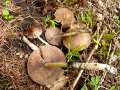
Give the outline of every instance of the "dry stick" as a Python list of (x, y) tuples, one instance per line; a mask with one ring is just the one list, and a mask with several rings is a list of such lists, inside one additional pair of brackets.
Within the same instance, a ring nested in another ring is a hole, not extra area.
[[(74, 89), (76, 86), (84, 70), (80, 70), (78, 75), (73, 84), (71, 88), (71, 90), (75, 90)], [(88, 58), (87, 59), (86, 63), (88, 63), (90, 60), (92, 56), (98, 47), (98, 44), (96, 44), (90, 53)], [(106, 26), (105, 28), (102, 32), (98, 40), (99, 43), (100, 41), (102, 38), (102, 37), (107, 30)]]
[[(107, 64), (97, 63), (82, 63), (74, 62), (72, 65), (73, 69), (74, 68), (80, 69), (78, 68), (89, 70), (99, 70), (106, 71), (112, 74), (117, 74), (117, 69), (116, 68), (112, 66)], [(46, 63), (45, 66), (48, 67), (66, 67), (69, 65), (67, 63), (63, 62), (62, 63), (60, 62), (55, 63), (51, 62), (53, 63)]]
[(39, 48), (28, 40), (24, 35), (23, 37), (23, 41), (28, 45), (29, 45), (30, 48), (34, 51), (39, 51)]
[(116, 68), (112, 66), (107, 64), (95, 63), (79, 63), (75, 62), (74, 64), (73, 62), (73, 67), (76, 68), (78, 68), (90, 70), (99, 70), (106, 71), (112, 74), (116, 74), (115, 75), (117, 74), (117, 69)]
[(106, 58), (108, 61), (110, 54), (110, 52), (112, 48), (112, 44), (111, 46), (112, 42), (112, 40), (109, 45), (110, 45), (109, 48), (107, 55), (107, 58)]

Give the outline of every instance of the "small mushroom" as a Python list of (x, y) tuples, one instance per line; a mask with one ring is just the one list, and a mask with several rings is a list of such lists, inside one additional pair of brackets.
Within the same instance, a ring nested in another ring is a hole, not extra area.
[(43, 32), (40, 24), (38, 23), (40, 22), (38, 22), (32, 18), (30, 17), (26, 18), (25, 18), (22, 24), (22, 27), (24, 30), (23, 34), (29, 38), (39, 38), (39, 37), (42, 33)]
[(62, 86), (63, 87), (64, 86), (67, 80), (66, 76), (64, 76), (64, 70), (58, 67), (48, 67), (44, 64), (48, 63), (59, 62), (64, 62), (65, 64), (65, 57), (61, 50), (54, 46), (47, 44), (43, 46), (39, 46), (41, 47), (39, 48), (28, 40), (26, 37), (23, 37), (24, 42), (28, 44), (33, 50), (33, 51), (29, 57), (27, 64), (27, 67), (28, 73), (32, 80), (39, 84), (45, 85), (49, 88), (51, 89), (49, 90), (60, 90)]
[[(91, 37), (89, 33), (88, 32), (78, 31), (80, 32), (75, 35), (71, 35), (73, 36), (66, 37), (63, 39), (63, 43), (65, 47), (72, 50), (76, 50), (80, 51), (84, 49), (88, 48), (89, 44), (90, 46), (91, 41)], [(72, 29), (74, 28), (70, 29), (69, 28), (68, 32), (76, 31), (80, 30), (76, 28)]]
[(46, 30), (45, 35), (46, 39), (48, 42), (48, 43), (53, 45), (58, 46), (60, 45), (63, 37), (66, 37), (78, 34), (78, 31), (73, 31), (65, 33), (61, 32), (58, 28), (49, 28), (47, 29)]
[(54, 15), (56, 20), (59, 22), (61, 22), (63, 28), (71, 27), (70, 26), (71, 24), (75, 22), (75, 18), (73, 12), (71, 11), (67, 8), (60, 8), (58, 9), (57, 9)]
[[(53, 61), (58, 62), (65, 62), (65, 57), (63, 52), (58, 48), (49, 44), (45, 41), (42, 39), (41, 41), (46, 45), (40, 46), (40, 48), (41, 54), (44, 59), (48, 62), (50, 61), (51, 63), (51, 61), (55, 62)], [(52, 52), (48, 52), (51, 51), (52, 50)]]
[[(40, 46), (41, 54), (42, 52), (42, 57), (46, 60), (47, 60), (48, 63), (49, 61), (52, 62), (50, 61), (55, 62), (65, 62), (65, 57), (62, 51), (56, 47), (51, 45), (43, 45), (45, 46)], [(51, 50), (52, 50), (52, 51), (51, 52)]]
[(30, 17), (28, 18), (27, 18), (23, 21), (22, 25), (24, 26), (21, 26), (25, 29), (23, 33), (25, 35), (29, 38), (37, 38), (41, 41), (46, 44), (49, 44), (43, 40), (40, 36), (42, 33), (43, 32), (41, 26), (37, 21)]
[(61, 40), (62, 38), (61, 37), (57, 37), (57, 36), (62, 34), (62, 32), (57, 28), (49, 28), (47, 29), (46, 30), (45, 35), (46, 39), (48, 42), (49, 43), (53, 45), (59, 46), (61, 44)]

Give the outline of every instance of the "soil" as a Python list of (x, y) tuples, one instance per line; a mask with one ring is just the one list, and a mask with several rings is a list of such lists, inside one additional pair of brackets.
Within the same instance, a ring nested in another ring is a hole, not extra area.
[[(10, 21), (6, 21), (3, 17), (1, 12), (4, 7), (4, 2), (0, 0), (0, 90), (49, 90), (49, 89), (42, 85), (40, 85), (32, 81), (27, 72), (27, 61), (29, 56), (32, 51), (22, 40), (23, 29), (21, 29), (21, 24), (24, 19), (29, 16), (35, 19), (41, 24), (43, 29), (47, 28), (46, 27), (43, 22), (43, 17), (48, 16), (52, 17), (53, 20), (54, 18), (54, 14), (55, 10), (59, 7), (65, 7), (70, 9), (74, 14), (77, 21), (77, 22), (81, 22), (78, 15), (88, 9), (92, 12), (93, 24), (92, 26), (88, 25), (87, 27), (93, 37), (95, 33), (98, 33), (99, 37), (104, 29), (103, 27), (107, 27), (108, 29), (107, 33), (116, 32), (118, 33), (115, 38), (112, 39), (110, 44), (111, 46), (110, 53), (115, 52), (116, 57), (117, 55), (117, 60), (112, 63), (113, 66), (117, 68), (118, 72), (119, 73), (115, 76), (108, 73), (106, 75), (102, 84), (101, 85), (102, 87), (98, 90), (107, 90), (104, 88), (109, 88), (115, 85), (116, 89), (111, 89), (114, 90), (120, 90), (120, 59), (118, 54), (116, 54), (120, 47), (119, 48), (120, 43), (119, 32), (116, 31), (119, 30), (120, 26), (115, 22), (114, 21), (112, 17), (117, 14), (120, 18), (120, 0), (105, 0), (107, 1), (101, 0), (9, 0), (11, 1), (8, 7), (10, 14), (14, 16), (14, 17), (15, 18)], [(81, 90), (82, 86), (84, 85), (85, 81), (93, 76), (97, 75), (102, 77), (104, 74), (104, 72), (100, 71), (89, 70), (85, 70), (80, 79), (75, 90)], [(79, 70), (74, 69), (70, 69), (66, 74), (70, 79), (69, 80), (62, 90), (69, 90), (72, 85), (78, 74)], [(108, 64), (108, 59), (111, 58), (109, 54), (107, 58), (97, 53), (99, 51), (99, 47), (92, 55), (90, 62), (96, 62), (101, 63)], [(86, 62), (86, 60), (89, 55), (90, 51), (92, 51), (95, 45), (94, 38), (93, 38), (90, 46), (86, 50), (80, 51), (81, 56), (78, 62)], [(97, 14), (99, 13), (103, 14), (104, 20), (99, 21), (98, 19), (97, 21)], [(30, 40), (38, 46), (42, 44), (39, 40), (35, 39)], [(98, 23), (102, 23), (100, 27), (98, 28), (102, 28), (97, 32), (96, 32), (96, 28)], [(66, 48), (62, 46), (61, 50), (66, 53)], [(88, 90), (93, 90), (90, 86)], [(115, 40), (117, 40), (117, 44)], [(101, 39), (104, 40), (104, 38)]]

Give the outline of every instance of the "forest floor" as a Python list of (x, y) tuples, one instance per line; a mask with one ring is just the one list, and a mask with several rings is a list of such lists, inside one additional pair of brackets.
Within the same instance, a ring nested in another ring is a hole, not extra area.
[[(49, 15), (50, 19), (54, 21), (54, 14), (57, 8), (63, 7), (67, 8), (73, 12), (77, 23), (84, 23), (88, 29), (92, 37), (92, 40), (90, 46), (86, 49), (79, 52), (80, 56), (78, 61), (76, 60), (78, 62), (86, 62), (89, 56), (90, 58), (89, 62), (93, 62), (106, 64), (114, 66), (117, 70), (118, 71), (116, 75), (114, 75), (110, 73), (105, 71), (93, 70), (84, 70), (75, 88), (75, 90), (120, 90), (120, 36), (120, 0), (47, 0), (12, 0), (3, 0), (1, 1), (0, 2), (0, 90), (48, 90), (45, 86), (41, 85), (38, 84), (32, 81), (27, 72), (27, 61), (29, 56), (32, 51), (27, 45), (23, 42), (21, 33), (22, 33), (21, 27), (20, 27), (22, 22), (25, 18), (29, 16), (33, 18), (39, 22), (42, 26), (42, 28), (46, 29), (50, 25), (46, 26), (44, 22), (45, 20), (43, 19), (48, 19), (47, 15), (48, 17)], [(69, 79), (67, 83), (63, 88), (62, 90), (70, 90), (70, 89), (74, 82), (80, 70), (72, 69), (66, 75), (70, 78)], [(5, 7), (7, 7), (7, 11), (9, 11), (9, 15), (6, 15), (10, 18), (6, 18), (3, 12), (3, 11)], [(39, 40), (35, 39), (34, 40), (30, 40), (38, 46), (42, 43)]]

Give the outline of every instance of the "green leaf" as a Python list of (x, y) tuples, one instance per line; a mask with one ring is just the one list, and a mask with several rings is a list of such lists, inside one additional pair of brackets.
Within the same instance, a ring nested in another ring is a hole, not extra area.
[(8, 20), (8, 16), (4, 16), (4, 19), (7, 20)]
[(14, 18), (14, 17), (10, 15), (11, 16), (8, 16), (9, 21), (10, 20)]
[(93, 76), (92, 78), (91, 76), (90, 86), (91, 84), (94, 89), (95, 90), (96, 90), (98, 86), (100, 81), (100, 77), (98, 76)]
[(96, 76), (95, 81), (97, 85), (98, 85), (100, 81), (100, 77), (98, 76)]
[(119, 16), (115, 15), (113, 17), (114, 20), (118, 20), (119, 18)]
[(2, 14), (4, 16), (9, 16), (9, 12), (8, 9), (4, 8), (6, 9), (3, 9)]
[(85, 23), (90, 26), (92, 26), (92, 14), (90, 10), (85, 10), (81, 15), (81, 21)]
[(104, 34), (103, 38), (106, 40), (112, 40), (114, 38), (115, 34), (113, 33), (109, 34)]
[(55, 28), (57, 24), (55, 20), (50, 20), (51, 25), (50, 26), (54, 28)]
[(49, 26), (55, 28), (57, 24), (57, 23), (54, 19), (52, 20), (50, 16), (46, 16), (46, 18), (45, 16), (43, 20), (45, 21), (43, 21), (45, 25), (45, 26)]
[(97, 45), (101, 46), (101, 43), (94, 39), (93, 40)]
[(88, 90), (87, 85), (85, 83), (81, 89), (82, 90)]
[(114, 87), (116, 86), (112, 86), (109, 90), (118, 90)]
[(5, 3), (8, 5), (10, 2), (10, 0), (6, 0)]
[(114, 15), (113, 18), (116, 23), (120, 25), (120, 17), (116, 15)]
[(120, 49), (118, 48), (117, 50), (116, 48), (115, 55), (120, 56)]
[(66, 55), (66, 56), (69, 61), (73, 61), (72, 62), (77, 60), (78, 58), (79, 60), (80, 54), (78, 50), (69, 50), (67, 54)]

